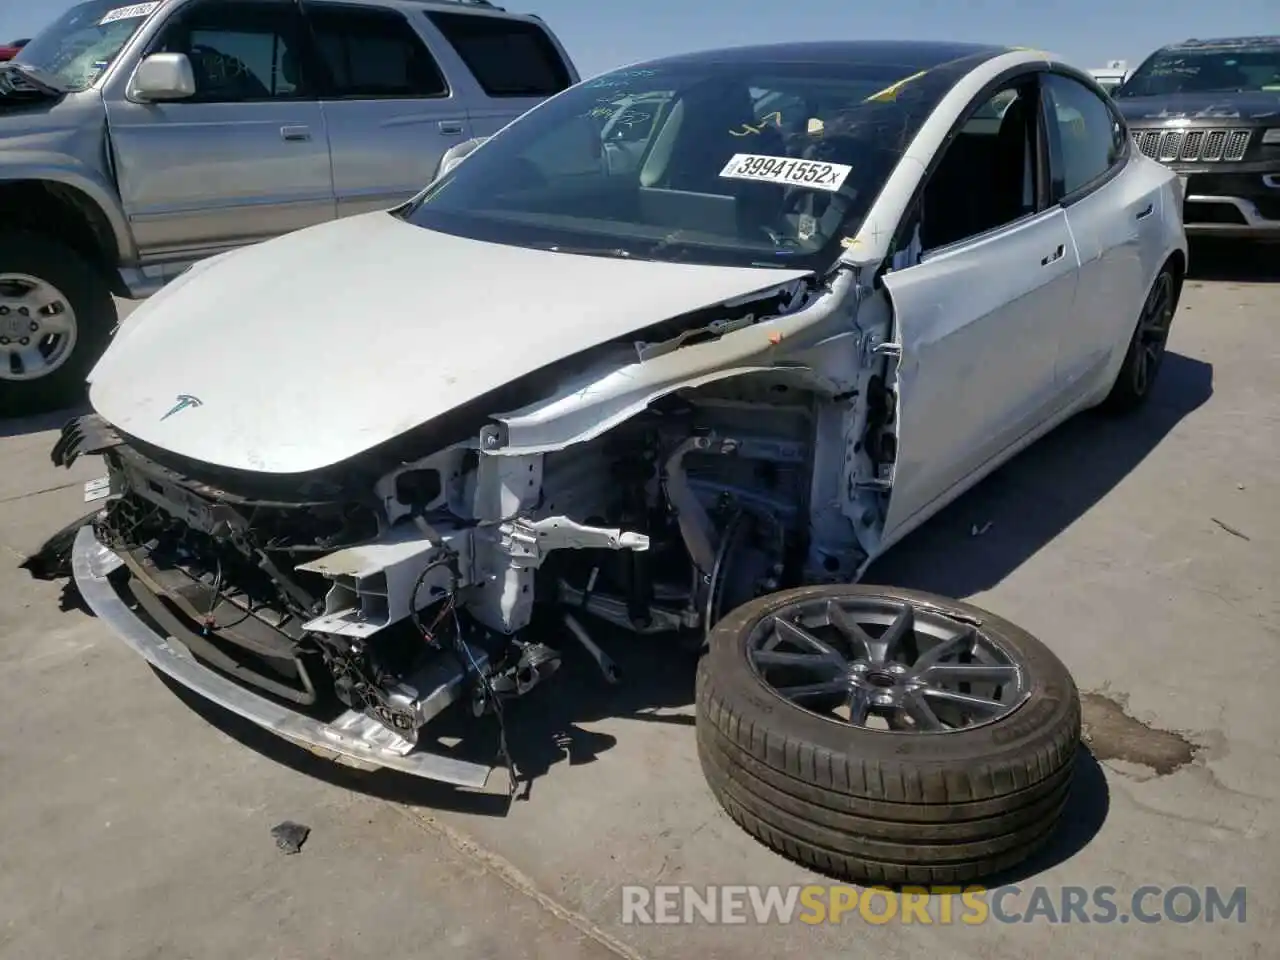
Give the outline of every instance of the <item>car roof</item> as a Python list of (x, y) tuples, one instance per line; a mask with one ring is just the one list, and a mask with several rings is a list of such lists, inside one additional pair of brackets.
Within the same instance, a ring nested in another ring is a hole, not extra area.
[(879, 65), (905, 67), (913, 71), (930, 70), (947, 63), (972, 58), (977, 62), (1010, 52), (1013, 48), (1003, 46), (949, 42), (893, 40), (865, 41), (827, 41), (784, 43), (722, 48), (651, 59), (648, 64), (684, 64), (737, 62), (839, 64), (870, 66)]
[(330, 0), (348, 6), (359, 6), (394, 9), (411, 12), (450, 13), (461, 13), (540, 22), (540, 18), (533, 14), (511, 12), (488, 0)]
[(1229, 37), (1205, 39), (1192, 39), (1164, 46), (1161, 50), (1166, 51), (1218, 49), (1259, 48), (1275, 48), (1280, 49), (1280, 35), (1269, 36)]

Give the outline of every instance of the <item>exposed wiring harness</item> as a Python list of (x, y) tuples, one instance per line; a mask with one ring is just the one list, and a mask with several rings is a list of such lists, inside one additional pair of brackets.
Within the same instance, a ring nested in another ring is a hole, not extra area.
[[(416, 580), (410, 594), (410, 617), (415, 627), (432, 648), (443, 651), (443, 646), (436, 632), (448, 616), (453, 621), (453, 653), (465, 673), (471, 671), (480, 685), (485, 704), (492, 706), (498, 729), (498, 759), (508, 773), (508, 800), (514, 800), (518, 783), (518, 773), (509, 750), (503, 705), (488, 676), (477, 663), (469, 645), (465, 642), (456, 600), (460, 578), (454, 552), (446, 551), (426, 565)], [(443, 566), (447, 567), (450, 575), (450, 583), (439, 609), (428, 626), (419, 613), (418, 597), (427, 577), (432, 571)]]

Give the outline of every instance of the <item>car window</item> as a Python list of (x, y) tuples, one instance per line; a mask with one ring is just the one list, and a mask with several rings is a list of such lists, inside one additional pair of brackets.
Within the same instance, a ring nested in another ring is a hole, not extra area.
[(1118, 98), (1164, 96), (1186, 93), (1280, 92), (1280, 44), (1272, 39), (1193, 43), (1159, 50), (1140, 65), (1115, 93)]
[(571, 85), (571, 77), (562, 57), (544, 29), (532, 22), (483, 15), (430, 12), (426, 14), (455, 50), (489, 97), (549, 97)]
[(669, 95), (648, 99), (635, 100), (623, 105), (618, 110), (606, 110), (605, 122), (601, 135), (605, 142), (640, 144), (647, 142), (654, 132), (657, 120)]
[(1124, 156), (1125, 136), (1120, 120), (1105, 101), (1083, 84), (1072, 78), (1058, 74), (1045, 74), (1044, 84), (1052, 107), (1050, 114), (1056, 125), (1060, 150), (1060, 169), (1054, 171), (1056, 180), (1060, 178), (1064, 195), (1073, 193), (1105, 175)]
[(185, 53), (190, 59), (196, 84), (196, 93), (192, 100), (199, 102), (246, 102), (277, 99), (293, 99), (309, 94), (302, 73), (300, 21), (293, 6), (280, 3), (226, 3), (206, 2), (188, 8), (163, 31), (155, 47), (156, 51)]
[(1039, 116), (1034, 78), (1016, 80), (976, 105), (947, 147), (929, 177), (921, 197), (918, 220), (920, 246), (924, 252), (955, 243), (1001, 227), (1036, 211), (1036, 160)]
[(836, 261), (925, 119), (970, 65), (964, 61), (924, 72), (910, 63), (836, 63), (694, 58), (621, 69), (573, 86), (517, 119), (397, 213), (417, 226), (489, 242), (692, 263), (818, 268)]
[(321, 62), (329, 74), (327, 94), (339, 98), (428, 98), (449, 96), (448, 86), (438, 65), (423, 41), (403, 15), (395, 11), (309, 2), (304, 8), (315, 39)]
[(39, 70), (60, 85), (71, 91), (82, 90), (94, 83), (110, 65), (124, 46), (159, 7), (157, 2), (129, 3), (124, 0), (90, 0), (70, 8), (21, 48), (15, 60)]

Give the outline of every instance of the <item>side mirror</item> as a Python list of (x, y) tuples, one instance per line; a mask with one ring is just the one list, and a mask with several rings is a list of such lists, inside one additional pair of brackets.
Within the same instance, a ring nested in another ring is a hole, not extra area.
[(170, 101), (190, 98), (197, 92), (192, 64), (186, 54), (178, 53), (157, 53), (149, 56), (137, 66), (130, 83), (128, 93), (130, 99), (146, 102)]

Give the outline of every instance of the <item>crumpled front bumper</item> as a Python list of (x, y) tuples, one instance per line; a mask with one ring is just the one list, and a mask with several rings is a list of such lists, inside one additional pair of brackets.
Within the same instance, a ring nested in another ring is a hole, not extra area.
[(73, 579), (86, 604), (112, 631), (160, 672), (209, 701), (321, 757), (361, 769), (387, 768), (409, 775), (475, 789), (485, 786), (491, 767), (406, 747), (408, 743), (374, 720), (349, 710), (331, 723), (322, 722), (267, 699), (203, 666), (180, 644), (160, 634), (136, 615), (118, 592), (111, 576), (123, 562), (97, 539), (91, 524), (78, 530), (72, 552)]

